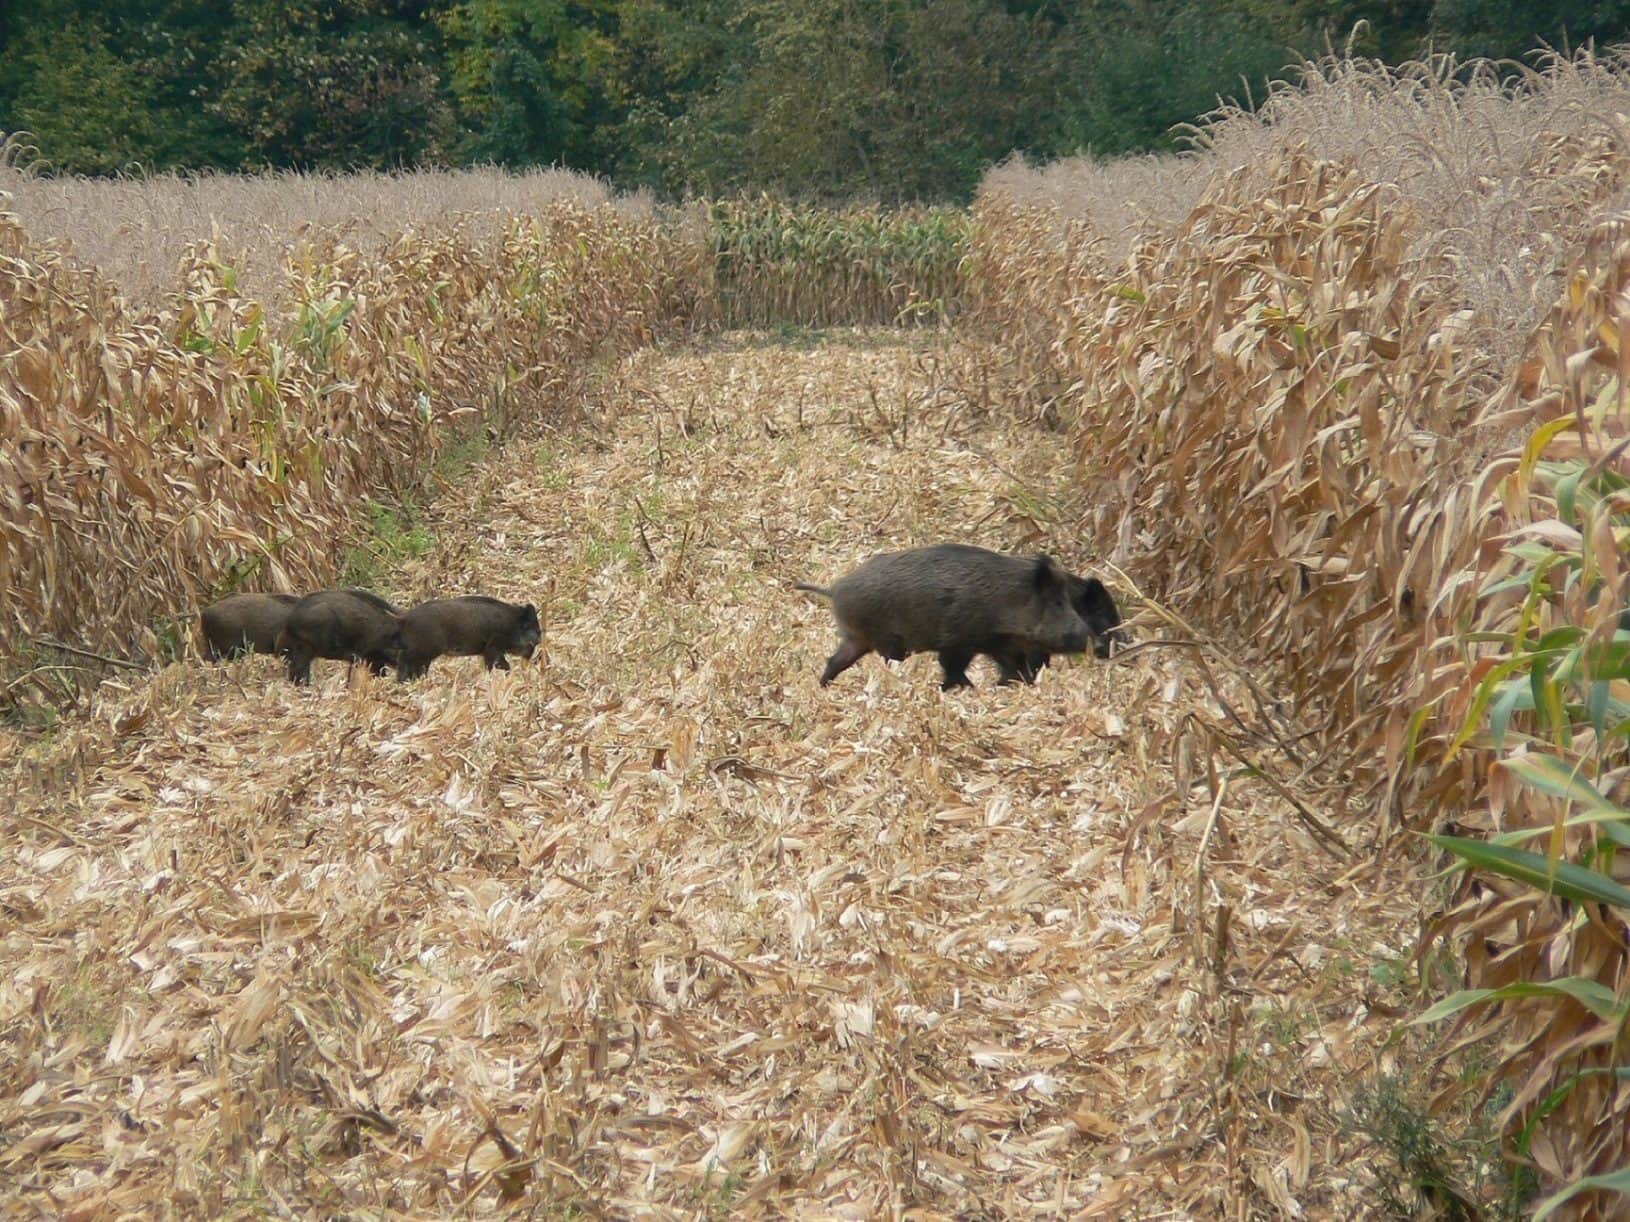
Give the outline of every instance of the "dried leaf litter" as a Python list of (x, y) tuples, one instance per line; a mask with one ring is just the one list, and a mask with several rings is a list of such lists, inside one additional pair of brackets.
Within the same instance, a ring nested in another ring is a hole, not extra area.
[[(1058, 658), (1034, 688), (1001, 689), (980, 661), (973, 691), (941, 695), (927, 654), (892, 667), (870, 657), (823, 693), (815, 682), (833, 632), (828, 611), (789, 586), (834, 575), (868, 552), (946, 538), (1053, 552), (1077, 571), (1094, 571), (1070, 526), (1069, 465), (1059, 435), (960, 415), (930, 388), (934, 338), (842, 333), (807, 351), (737, 335), (704, 350), (641, 351), (607, 376), (580, 429), (518, 439), (435, 501), (436, 550), (394, 576), (400, 598), (471, 589), (539, 605), (545, 644), (507, 675), (458, 658), (416, 686), (331, 668), (300, 692), (265, 658), (109, 682), (92, 716), (43, 743), (0, 744), (14, 815), (0, 824), (0, 1204), (79, 1217), (260, 1211), (422, 1216), (456, 1209), (682, 1217), (716, 1209), (748, 1216), (1352, 1216), (1364, 1211), (1371, 1152), (1336, 1120), (1338, 1100), (1375, 1063), (1391, 1024), (1347, 973), (1407, 952), (1419, 892), (1407, 877), (1349, 878), (1273, 790), (1247, 780), (1169, 801), (1173, 739), (1184, 718), (1221, 715), (1184, 650), (1147, 650), (1122, 664)], [(1209, 933), (1220, 905), (1234, 916), (1220, 958)], [(1202, 888), (1193, 868), (1211, 817)]]

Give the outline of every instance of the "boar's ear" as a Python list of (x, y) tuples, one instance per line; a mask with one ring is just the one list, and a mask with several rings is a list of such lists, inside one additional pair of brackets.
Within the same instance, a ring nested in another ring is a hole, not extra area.
[(1034, 585), (1039, 589), (1045, 589), (1050, 586), (1064, 586), (1066, 581), (1065, 574), (1047, 553), (1038, 553), (1034, 559), (1035, 566), (1033, 576)]

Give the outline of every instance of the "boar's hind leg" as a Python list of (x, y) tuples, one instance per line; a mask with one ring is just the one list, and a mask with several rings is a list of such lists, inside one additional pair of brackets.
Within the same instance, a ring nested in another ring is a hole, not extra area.
[(942, 690), (948, 690), (959, 687), (972, 687), (966, 673), (966, 669), (974, 654), (974, 650), (956, 649), (943, 649), (938, 652), (938, 657), (943, 673)]
[(853, 665), (870, 651), (870, 647), (845, 636), (841, 641), (838, 648), (828, 659), (820, 681), (821, 686), (827, 686), (839, 674)]
[(483, 654), (484, 661), (487, 669), (509, 670), (510, 668), (503, 650), (496, 648), (488, 648)]

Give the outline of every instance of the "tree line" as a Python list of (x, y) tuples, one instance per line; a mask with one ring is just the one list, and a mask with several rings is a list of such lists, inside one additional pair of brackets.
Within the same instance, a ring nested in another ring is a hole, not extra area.
[(770, 190), (815, 200), (865, 196), (883, 201), (966, 199), (986, 166), (1015, 151), (1040, 159), (1085, 151), (1104, 156), (1174, 147), (1172, 128), (1283, 73), (1292, 56), (1354, 41), (1354, 51), (1399, 60), (1432, 48), (1470, 55), (1517, 57), (1537, 46), (1616, 41), (1630, 32), (1629, 0), (720, 0), (7, 0), (0, 8), (0, 132), (24, 130), (51, 168), (96, 175), (142, 169), (358, 168), (495, 163), (513, 167), (560, 164), (666, 194)]

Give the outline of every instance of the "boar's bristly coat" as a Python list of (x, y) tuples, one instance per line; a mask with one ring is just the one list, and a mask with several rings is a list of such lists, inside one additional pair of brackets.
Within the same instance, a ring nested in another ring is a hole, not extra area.
[(297, 684), (309, 683), (311, 663), (316, 658), (364, 662), (373, 673), (380, 674), (400, 661), (403, 644), (401, 618), (393, 604), (366, 590), (342, 589), (314, 592), (294, 605), (277, 643), (287, 659), (289, 678)]
[(509, 669), (506, 652), (529, 659), (541, 640), (541, 628), (534, 604), (512, 605), (483, 595), (425, 601), (409, 610), (402, 618), (404, 649), (397, 676), (404, 680), (424, 675), (435, 658), (443, 655), (482, 656), (488, 669)]
[(210, 661), (234, 658), (253, 652), (272, 653), (276, 651), (277, 638), (298, 598), (288, 594), (241, 593), (229, 596), (203, 609), (200, 615), (200, 625), (204, 639), (203, 655)]
[(794, 587), (830, 598), (841, 638), (838, 647), (828, 660), (820, 681), (823, 687), (872, 650), (891, 661), (919, 652), (936, 651), (943, 673), (943, 689), (970, 685), (965, 668), (981, 652), (997, 659), (1026, 658), (1033, 652), (1082, 652), (1090, 642), (1089, 628), (1071, 603), (1069, 577), (1047, 554), (1017, 558), (966, 544), (943, 544), (875, 556), (827, 588), (800, 582)]

